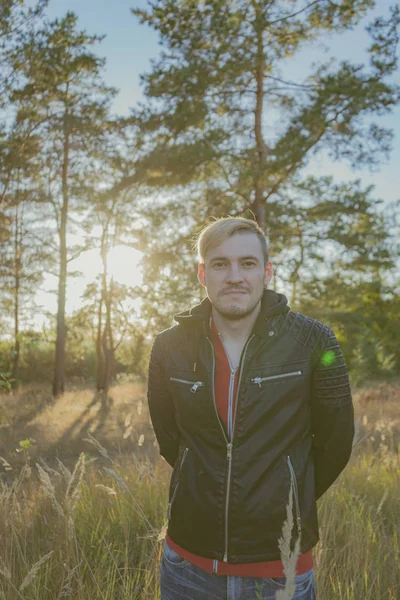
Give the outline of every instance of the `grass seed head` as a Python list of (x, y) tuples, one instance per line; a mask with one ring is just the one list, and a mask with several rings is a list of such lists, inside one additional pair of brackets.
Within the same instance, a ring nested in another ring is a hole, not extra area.
[(43, 565), (48, 560), (53, 553), (54, 551), (52, 550), (33, 565), (31, 569), (21, 584), (19, 588), (20, 592), (28, 586), (35, 578), (42, 564)]

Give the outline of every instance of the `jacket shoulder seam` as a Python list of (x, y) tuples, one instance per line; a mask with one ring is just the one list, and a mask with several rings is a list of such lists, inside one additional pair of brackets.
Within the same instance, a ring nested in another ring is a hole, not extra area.
[(287, 314), (291, 322), (289, 328), (289, 334), (314, 354), (324, 348), (329, 341), (329, 337), (332, 332), (330, 327), (315, 319), (294, 311), (291, 311)]

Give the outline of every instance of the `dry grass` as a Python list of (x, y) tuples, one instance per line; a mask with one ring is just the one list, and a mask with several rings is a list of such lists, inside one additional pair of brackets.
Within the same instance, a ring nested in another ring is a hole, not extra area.
[(124, 454), (128, 455), (135, 450), (139, 456), (155, 458), (157, 454), (153, 433), (149, 418), (144, 386), (140, 384), (127, 383), (122, 385), (112, 387), (107, 395), (86, 389), (68, 391), (60, 398), (54, 401), (46, 392), (41, 397), (36, 386), (25, 388), (13, 394), (0, 394), (0, 456), (7, 460), (7, 456), (14, 452), (13, 461), (9, 461), (13, 467), (22, 466), (20, 458), (15, 452), (20, 440), (29, 439), (32, 447), (30, 454), (33, 459), (43, 458), (53, 464), (56, 456), (62, 457), (67, 464), (72, 465), (76, 457), (82, 452), (90, 453), (95, 451), (88, 440), (93, 436), (112, 453), (120, 455)]
[[(91, 429), (93, 414), (87, 409), (94, 395), (86, 390), (66, 393), (63, 400), (48, 406), (24, 425), (37, 427), (39, 441), (18, 448), (18, 437), (27, 439), (26, 431), (19, 429), (22, 421), (14, 414), (8, 398), (0, 397), (0, 411), (7, 403), (9, 420), (17, 424), (9, 449), (3, 445), (0, 472), (0, 600), (57, 600), (63, 598), (82, 600), (154, 600), (159, 598), (158, 566), (165, 529), (170, 469), (163, 460), (147, 460), (143, 452), (148, 447), (154, 449), (154, 437), (146, 433), (147, 417), (143, 388), (127, 385), (111, 390), (112, 406), (96, 436)], [(318, 600), (395, 600), (400, 598), (399, 542), (400, 520), (400, 456), (398, 439), (400, 414), (399, 387), (376, 385), (374, 401), (370, 390), (358, 390), (355, 395), (357, 438), (350, 464), (318, 504), (321, 540), (313, 550)], [(297, 553), (290, 554), (289, 538), (293, 525), (290, 507), (280, 546), (288, 585), (279, 600), (290, 600), (294, 591), (294, 568)], [(64, 448), (59, 441), (70, 430), (68, 439), (74, 458), (45, 460), (41, 454), (44, 449)], [(81, 414), (87, 423), (83, 429), (76, 430), (70, 427)], [(35, 392), (31, 400), (40, 404), (40, 396)], [(140, 435), (145, 435), (145, 444), (139, 445)], [(18, 405), (18, 397), (13, 396), (14, 410)], [(84, 444), (85, 453), (76, 454)]]

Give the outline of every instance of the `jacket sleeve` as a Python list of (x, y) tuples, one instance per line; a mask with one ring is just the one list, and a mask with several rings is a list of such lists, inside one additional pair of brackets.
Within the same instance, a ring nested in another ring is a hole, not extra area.
[(322, 350), (318, 352), (317, 362), (314, 368), (311, 401), (313, 442), (312, 447), (315, 469), (315, 494), (317, 501), (337, 478), (350, 459), (355, 429), (354, 424), (354, 411), (347, 368), (340, 347), (332, 329), (326, 328), (327, 332), (325, 345)]
[(150, 415), (153, 427), (158, 443), (161, 456), (173, 467), (178, 454), (179, 446), (179, 432), (175, 417), (175, 410), (172, 399), (167, 387), (160, 340), (159, 335), (155, 341), (152, 348), (148, 373), (148, 391), (147, 396)]

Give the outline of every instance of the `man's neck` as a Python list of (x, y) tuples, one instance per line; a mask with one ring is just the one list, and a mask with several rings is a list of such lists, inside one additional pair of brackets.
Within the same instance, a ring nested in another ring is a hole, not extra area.
[(261, 306), (261, 300), (252, 313), (243, 318), (244, 319), (234, 320), (228, 319), (216, 311), (214, 307), (212, 307), (212, 317), (218, 331), (226, 341), (237, 342), (241, 341), (244, 343), (248, 338), (253, 328), (255, 322), (260, 312)]

